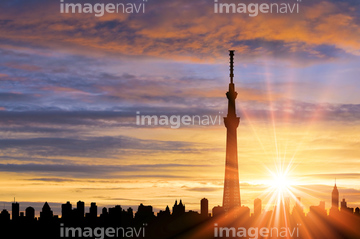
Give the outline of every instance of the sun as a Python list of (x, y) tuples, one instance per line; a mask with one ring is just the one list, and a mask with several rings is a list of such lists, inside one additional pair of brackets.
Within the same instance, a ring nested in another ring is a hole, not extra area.
[(295, 193), (296, 195), (298, 192), (297, 188), (296, 190), (296, 185), (297, 185), (294, 179), (295, 178), (290, 175), (291, 170), (287, 170), (281, 167), (276, 167), (274, 171), (273, 171), (268, 168), (267, 169), (269, 173), (269, 179), (265, 182), (268, 186), (264, 193), (266, 195), (265, 197), (269, 199), (269, 206), (272, 205), (279, 205), (285, 201), (291, 198), (296, 199)]
[(282, 173), (272, 173), (272, 175), (273, 179), (270, 182), (271, 187), (272, 187), (276, 190), (281, 193), (283, 193), (287, 192), (290, 188), (292, 184), (291, 180), (290, 179), (286, 174)]

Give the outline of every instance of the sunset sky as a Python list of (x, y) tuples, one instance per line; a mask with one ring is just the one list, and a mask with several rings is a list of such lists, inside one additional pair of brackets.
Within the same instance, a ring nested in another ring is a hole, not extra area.
[[(151, 115), (200, 115), (225, 116), (227, 109), (226, 93), (229, 81), (228, 49), (235, 50), (235, 84), (238, 95), (236, 103), (241, 122), (238, 131), (238, 147), (241, 203), (253, 209), (253, 200), (258, 197), (266, 208), (274, 179), (271, 172), (287, 171), (286, 180), (291, 181), (293, 195), (301, 197), (306, 209), (322, 200), (330, 207), (331, 191), (336, 178), (341, 200), (344, 196), (352, 208), (360, 205), (360, 0), (301, 1), (299, 14), (260, 14), (256, 18), (243, 14), (215, 14), (212, 1), (196, 0), (150, 0), (146, 2), (146, 12), (137, 14), (106, 14), (102, 17), (96, 17), (92, 14), (60, 14), (59, 0), (1, 0), (0, 6), (0, 206), (11, 211), (11, 202), (15, 196), (22, 211), (31, 204), (38, 210), (46, 200), (56, 213), (60, 213), (60, 203), (83, 201), (88, 205), (96, 201), (99, 207), (119, 205), (136, 209), (139, 204), (153, 205), (155, 211), (164, 210), (167, 205), (172, 206), (176, 199), (184, 202), (187, 210), (199, 210), (201, 198), (208, 197), (210, 208), (222, 204), (226, 130), (224, 125), (188, 126), (172, 129), (168, 126), (136, 126), (136, 112)], [(294, 0), (282, 0), (294, 4)], [(108, 2), (102, 0), (86, 2)]]

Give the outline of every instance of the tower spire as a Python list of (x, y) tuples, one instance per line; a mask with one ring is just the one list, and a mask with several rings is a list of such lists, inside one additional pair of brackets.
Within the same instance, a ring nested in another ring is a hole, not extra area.
[(229, 50), (230, 62), (230, 83), (233, 83), (233, 79), (234, 75), (233, 71), (234, 63), (234, 54), (235, 50)]

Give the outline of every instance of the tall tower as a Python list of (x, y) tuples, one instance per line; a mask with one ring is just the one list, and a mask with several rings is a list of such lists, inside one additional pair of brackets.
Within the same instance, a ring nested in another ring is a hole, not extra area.
[(224, 117), (224, 122), (227, 129), (226, 155), (225, 174), (224, 184), (223, 205), (224, 210), (226, 213), (233, 209), (235, 209), (241, 205), (240, 194), (238, 168), (237, 140), (237, 128), (240, 121), (240, 117), (237, 117), (236, 113), (235, 100), (237, 96), (237, 92), (235, 92), (235, 86), (233, 82), (234, 72), (233, 74), (234, 54), (234, 50), (230, 50), (230, 80), (229, 89), (226, 94), (228, 101), (228, 113), (226, 117)]
[(335, 184), (335, 185), (332, 192), (332, 207), (338, 209), (339, 207), (339, 192), (336, 185), (336, 181)]

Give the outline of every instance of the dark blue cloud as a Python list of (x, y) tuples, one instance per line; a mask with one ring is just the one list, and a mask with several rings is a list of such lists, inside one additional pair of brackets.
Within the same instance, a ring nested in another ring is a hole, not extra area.
[(195, 150), (192, 143), (176, 141), (143, 140), (124, 136), (112, 137), (108, 136), (98, 137), (73, 138), (68, 136), (63, 138), (48, 137), (44, 138), (39, 137), (37, 138), (31, 138), (23, 139), (19, 138), (13, 139), (0, 139), (0, 149), (5, 150), (15, 149), (19, 152), (32, 156), (40, 155), (41, 156), (67, 156), (90, 157), (104, 158), (113, 157), (118, 154), (122, 150), (130, 149), (135, 150), (149, 150), (153, 152), (158, 151), (166, 152), (167, 151), (173, 151), (190, 152)]

